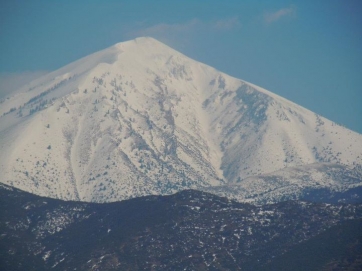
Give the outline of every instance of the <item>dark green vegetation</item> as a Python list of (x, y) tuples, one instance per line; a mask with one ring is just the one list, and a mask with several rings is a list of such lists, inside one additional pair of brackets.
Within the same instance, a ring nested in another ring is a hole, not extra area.
[(331, 271), (343, 270), (356, 271), (362, 270), (362, 220), (355, 220), (347, 221), (339, 225), (333, 227), (313, 238), (296, 246), (290, 251), (276, 258), (271, 262), (259, 269), (260, 271), (275, 270), (283, 271), (284, 270), (289, 270), (302, 271), (307, 270), (312, 271), (316, 270)]
[(39, 197), (13, 188), (0, 185), (0, 270), (248, 270), (357, 270), (361, 261), (361, 245), (362, 205), (333, 205), (292, 201), (258, 207), (234, 202), (203, 192), (188, 190), (169, 196), (151, 196), (113, 203), (102, 204), (71, 202)]

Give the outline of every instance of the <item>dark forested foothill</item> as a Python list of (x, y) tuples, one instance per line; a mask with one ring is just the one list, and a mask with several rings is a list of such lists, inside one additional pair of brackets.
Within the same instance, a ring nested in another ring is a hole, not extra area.
[(149, 196), (119, 202), (102, 204), (64, 201), (36, 196), (7, 186), (0, 186), (0, 270), (182, 270), (360, 270), (361, 262), (362, 220), (362, 204), (337, 205), (291, 201), (271, 205), (257, 206), (239, 203), (203, 192), (192, 190), (186, 190), (170, 196)]

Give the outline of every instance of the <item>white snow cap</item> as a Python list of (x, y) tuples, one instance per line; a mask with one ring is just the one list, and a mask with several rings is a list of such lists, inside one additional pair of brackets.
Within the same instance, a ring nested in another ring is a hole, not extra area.
[(239, 79), (227, 75), (211, 67), (191, 59), (150, 37), (143, 37), (118, 44), (80, 59), (23, 87), (17, 95), (0, 102), (0, 162), (1, 182), (45, 196), (90, 201), (112, 201), (150, 194), (169, 194), (187, 188), (201, 189), (235, 183), (246, 178), (289, 168), (322, 162), (353, 166), (362, 165), (362, 136), (264, 89)]

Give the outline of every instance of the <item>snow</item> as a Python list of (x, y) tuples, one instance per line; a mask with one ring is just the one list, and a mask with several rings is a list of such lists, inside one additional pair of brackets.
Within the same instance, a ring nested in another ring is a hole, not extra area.
[[(299, 171), (286, 169), (321, 162), (327, 162), (349, 166), (362, 164), (362, 136), (264, 89), (242, 80), (231, 77), (208, 66), (193, 60), (151, 38), (140, 38), (121, 43), (83, 58), (32, 82), (18, 91), (16, 95), (0, 102), (0, 170), (2, 174), (1, 182), (41, 195), (70, 200), (97, 201), (113, 201), (145, 195), (173, 193), (185, 188), (206, 188), (238, 183), (241, 179), (246, 190), (253, 192), (273, 185), (257, 177), (283, 170), (281, 177), (298, 186), (301, 179), (292, 179)], [(316, 169), (312, 179), (324, 185), (335, 185)]]

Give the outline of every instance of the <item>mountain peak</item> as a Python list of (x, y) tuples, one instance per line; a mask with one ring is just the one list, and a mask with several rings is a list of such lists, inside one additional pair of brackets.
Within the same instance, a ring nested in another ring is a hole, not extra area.
[(152, 43), (157, 44), (161, 44), (165, 45), (163, 43), (159, 41), (154, 38), (150, 37), (137, 37), (137, 38), (130, 40), (117, 43), (115, 44), (117, 45), (121, 45), (130, 43), (137, 44), (150, 44)]
[(161, 44), (164, 45), (163, 43), (154, 38), (150, 37), (137, 37), (139, 38), (135, 38), (134, 41), (139, 44), (146, 43), (150, 44), (151, 43)]
[[(142, 37), (116, 45), (83, 58), (41, 78), (23, 89), (22, 93), (3, 101), (0, 108), (0, 171), (3, 177), (0, 181), (26, 190), (53, 197), (91, 201), (111, 201), (144, 195), (173, 193), (186, 188), (201, 189), (206, 187), (237, 183), (249, 177), (264, 174), (290, 167), (320, 162), (347, 164), (362, 164), (362, 139), (360, 135), (335, 124), (295, 104), (254, 85), (227, 75), (199, 62), (193, 60), (152, 38)], [(311, 178), (313, 184), (320, 181), (316, 173)]]
[(133, 52), (137, 54), (142, 53), (146, 53), (150, 54), (157, 53), (162, 53), (164, 54), (171, 51), (175, 53), (181, 54), (163, 43), (151, 37), (139, 37), (132, 40), (116, 43), (114, 46), (118, 49), (122, 51), (129, 52), (129, 51)]

